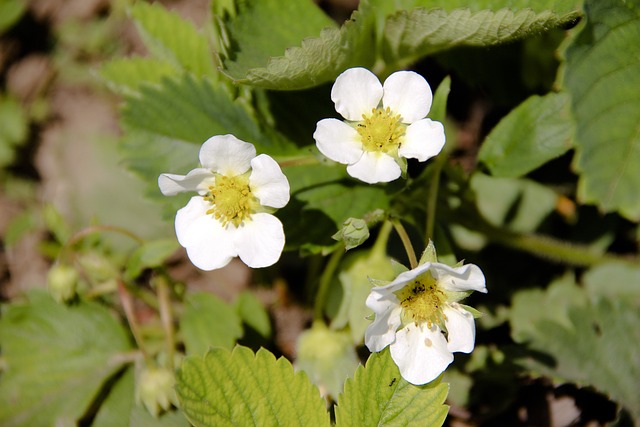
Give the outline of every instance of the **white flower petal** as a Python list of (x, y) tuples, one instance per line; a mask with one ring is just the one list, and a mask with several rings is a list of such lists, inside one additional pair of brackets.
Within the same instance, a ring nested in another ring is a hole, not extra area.
[(187, 175), (167, 174), (161, 174), (158, 179), (158, 185), (163, 195), (168, 196), (172, 196), (182, 192), (191, 191), (196, 191), (202, 194), (206, 193), (208, 185), (209, 185), (215, 182), (214, 175), (210, 170), (203, 168), (198, 168), (191, 170)]
[(430, 329), (425, 323), (417, 326), (412, 322), (396, 333), (396, 341), (389, 346), (392, 358), (398, 367), (403, 378), (414, 385), (421, 385), (432, 381), (440, 375), (453, 360), (453, 355), (447, 348), (447, 342), (439, 328), (433, 324)]
[(372, 289), (372, 294), (374, 291), (380, 294), (392, 294), (406, 286), (406, 284), (412, 281), (430, 268), (430, 263), (418, 265), (415, 269), (405, 271), (399, 274), (393, 281), (386, 285), (382, 286), (377, 286)]
[(437, 263), (433, 263), (430, 270), (433, 276), (437, 281), (439, 287), (447, 291), (462, 292), (471, 290), (485, 293), (487, 292), (485, 278), (480, 268), (473, 264), (468, 264), (458, 267), (450, 267), (444, 264)]
[(386, 154), (378, 152), (371, 152), (365, 151), (360, 159), (355, 163), (347, 166), (347, 172), (353, 177), (370, 184), (374, 184), (380, 182), (390, 182), (400, 177), (401, 173), (400, 167), (392, 157)]
[(382, 313), (380, 314), (376, 314), (374, 321), (366, 328), (364, 340), (366, 346), (373, 352), (378, 352), (394, 342), (396, 338), (396, 332), (401, 323), (401, 307), (397, 304), (396, 307), (391, 307)]
[(351, 121), (358, 121), (362, 120), (362, 115), (371, 113), (371, 110), (377, 107), (383, 95), (383, 89), (381, 84), (377, 77), (367, 69), (358, 67), (346, 70), (342, 74), (338, 76), (331, 90), (331, 98), (335, 105), (336, 111), (344, 118)]
[(248, 171), (250, 167), (250, 162), (256, 155), (255, 147), (251, 144), (243, 141), (230, 134), (228, 135), (217, 135), (210, 138), (202, 145), (199, 156), (200, 162), (203, 166), (217, 173), (228, 176), (234, 176), (242, 174)]
[(404, 284), (400, 284), (390, 289), (388, 285), (381, 287), (373, 287), (370, 292), (364, 304), (377, 314), (381, 314), (387, 311), (391, 308), (398, 305), (399, 301), (394, 293), (398, 289), (404, 287)]
[(383, 99), (383, 104), (384, 108), (389, 107), (393, 113), (401, 114), (401, 119), (403, 123), (412, 123), (427, 116), (432, 104), (432, 93), (429, 85), (425, 79), (420, 75), (411, 71), (399, 71), (390, 75), (385, 81), (383, 87), (384, 92)]
[(265, 213), (252, 214), (251, 220), (245, 221), (235, 232), (234, 238), (237, 251), (241, 260), (251, 268), (257, 268), (266, 267), (275, 264), (281, 256), (285, 241), (285, 237), (282, 224), (275, 216)]
[(276, 208), (282, 208), (288, 203), (290, 196), (290, 188), (289, 183), (286, 177), (275, 160), (266, 154), (261, 154), (251, 160), (251, 165), (252, 171), (249, 178), (249, 182), (252, 194), (257, 197), (261, 205)]
[(317, 146), (321, 153), (330, 159), (343, 164), (351, 164), (357, 162), (362, 155), (363, 151), (360, 137), (356, 130), (351, 126), (337, 119), (323, 119), (317, 123), (316, 129), (313, 135)]
[(446, 318), (445, 323), (448, 334), (448, 342), (447, 347), (450, 352), (458, 352), (469, 353), (473, 350), (475, 341), (475, 325), (473, 315), (456, 303), (454, 303), (442, 309)]
[(405, 132), (404, 138), (398, 152), (399, 155), (406, 158), (414, 158), (422, 162), (440, 153), (445, 143), (445, 135), (443, 125), (439, 122), (428, 119), (423, 119), (415, 122), (408, 126)]
[(197, 196), (191, 198), (188, 204), (177, 212), (175, 223), (176, 233), (179, 243), (186, 248), (188, 256), (194, 265), (203, 270), (211, 270), (221, 268), (228, 264), (232, 258), (237, 255), (232, 237), (219, 221), (215, 220), (212, 216), (205, 213), (212, 206), (201, 197)]

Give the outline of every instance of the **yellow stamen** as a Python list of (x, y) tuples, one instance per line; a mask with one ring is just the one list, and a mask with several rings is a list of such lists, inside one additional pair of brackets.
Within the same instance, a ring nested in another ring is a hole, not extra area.
[(426, 322), (429, 328), (434, 324), (441, 325), (445, 319), (442, 309), (447, 297), (438, 287), (435, 279), (427, 272), (408, 284), (403, 288), (395, 292), (402, 308), (402, 320), (404, 324), (413, 323), (417, 324)]
[(258, 203), (256, 198), (252, 195), (250, 187), (248, 174), (233, 176), (216, 175), (215, 183), (209, 187), (209, 192), (203, 197), (206, 201), (210, 202), (212, 206), (206, 213), (211, 215), (225, 225), (231, 222), (237, 227), (244, 221), (250, 218), (255, 207)]
[(401, 118), (399, 114), (393, 115), (389, 107), (385, 109), (375, 107), (369, 115), (363, 114), (363, 121), (357, 125), (356, 129), (361, 138), (363, 146), (366, 151), (382, 152), (395, 157), (404, 137), (406, 126), (400, 120)]

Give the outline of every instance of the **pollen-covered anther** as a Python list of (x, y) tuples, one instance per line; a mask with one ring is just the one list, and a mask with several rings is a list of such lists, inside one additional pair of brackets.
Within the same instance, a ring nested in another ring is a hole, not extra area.
[(209, 186), (209, 191), (203, 198), (212, 204), (211, 209), (207, 210), (207, 214), (212, 216), (226, 226), (230, 222), (238, 226), (245, 220), (250, 218), (254, 202), (254, 197), (251, 193), (248, 177), (244, 175), (232, 176), (218, 175), (213, 185)]
[(386, 109), (378, 108), (372, 109), (371, 113), (362, 115), (363, 121), (357, 125), (356, 129), (361, 139), (364, 149), (368, 151), (378, 151), (393, 155), (397, 155), (397, 151), (401, 144), (405, 132), (406, 126), (400, 121), (401, 117), (399, 114), (393, 114), (388, 106)]
[(409, 320), (417, 325), (426, 321), (428, 328), (435, 324), (439, 324), (443, 319), (442, 307), (445, 296), (434, 284), (421, 280), (415, 280), (412, 284), (405, 287), (396, 294), (403, 309), (403, 318), (407, 324)]

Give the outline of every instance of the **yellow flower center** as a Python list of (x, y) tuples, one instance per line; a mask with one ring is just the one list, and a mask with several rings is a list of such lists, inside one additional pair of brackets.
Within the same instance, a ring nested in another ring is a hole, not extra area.
[(443, 306), (446, 302), (446, 296), (438, 287), (435, 279), (427, 272), (403, 288), (395, 292), (402, 308), (402, 321), (404, 325), (412, 322), (417, 325), (421, 323), (427, 322), (428, 328), (435, 324), (441, 325), (445, 317), (442, 311)]
[(361, 138), (363, 146), (366, 151), (382, 152), (390, 155), (396, 158), (398, 149), (402, 142), (406, 127), (400, 120), (401, 118), (399, 114), (393, 115), (389, 107), (385, 109), (375, 107), (369, 115), (363, 114), (363, 121), (357, 125), (356, 129)]
[(224, 226), (230, 222), (237, 227), (245, 220), (250, 218), (252, 212), (257, 203), (257, 199), (252, 195), (250, 187), (248, 174), (233, 176), (216, 175), (215, 184), (209, 186), (209, 191), (203, 198), (212, 204), (212, 208), (205, 212), (221, 222)]

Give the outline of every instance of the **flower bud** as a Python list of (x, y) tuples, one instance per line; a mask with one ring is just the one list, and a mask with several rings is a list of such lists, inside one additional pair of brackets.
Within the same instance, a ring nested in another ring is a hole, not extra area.
[(151, 367), (144, 367), (137, 377), (135, 398), (137, 403), (142, 403), (151, 414), (157, 418), (161, 411), (167, 411), (173, 403), (177, 407), (177, 399), (174, 388), (175, 384), (175, 377), (173, 372), (165, 368)]
[(47, 275), (47, 285), (50, 295), (59, 303), (64, 303), (70, 301), (75, 296), (78, 282), (78, 272), (72, 267), (65, 264), (55, 264), (49, 271)]

